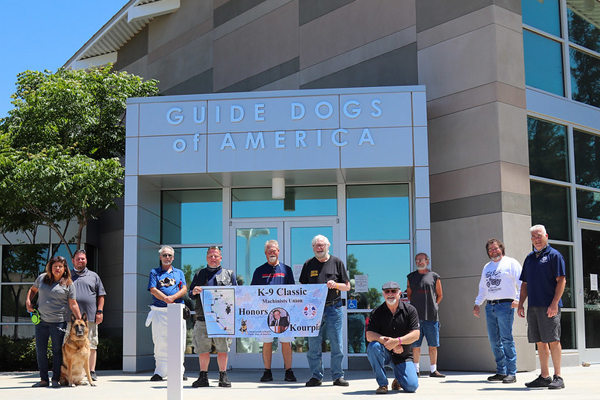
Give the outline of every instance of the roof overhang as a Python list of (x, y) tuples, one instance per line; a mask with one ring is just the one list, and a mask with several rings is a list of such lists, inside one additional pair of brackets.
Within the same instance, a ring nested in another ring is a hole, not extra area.
[(63, 68), (74, 69), (85, 69), (94, 66), (100, 66), (117, 60), (117, 51), (148, 24), (153, 18), (175, 12), (180, 6), (180, 0), (131, 0), (118, 12), (64, 64)]

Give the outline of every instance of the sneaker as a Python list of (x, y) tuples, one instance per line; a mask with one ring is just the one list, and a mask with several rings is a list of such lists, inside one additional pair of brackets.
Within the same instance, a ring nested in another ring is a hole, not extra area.
[(90, 373), (92, 381), (97, 381), (97, 376), (95, 371), (90, 371)]
[(292, 369), (287, 369), (285, 372), (285, 376), (284, 380), (290, 382), (296, 382), (297, 380)]
[(260, 377), (260, 382), (266, 382), (273, 381), (273, 378), (272, 373), (270, 369), (265, 369), (263, 374), (261, 378)]
[(561, 376), (555, 375), (554, 374), (552, 382), (548, 385), (548, 389), (561, 389), (565, 388), (564, 382)]
[(306, 382), (305, 386), (310, 387), (319, 386), (322, 384), (322, 380), (320, 380), (316, 378), (312, 377), (308, 382)]
[(431, 372), (429, 376), (431, 377), (440, 378), (444, 378), (447, 376), (445, 375), (440, 373), (436, 370), (432, 372)]
[(526, 383), (525, 384), (526, 387), (533, 388), (543, 388), (547, 387), (551, 384), (553, 380), (550, 377), (544, 378), (540, 374), (536, 379), (530, 382)]
[(182, 381), (187, 381), (188, 379), (189, 378), (185, 375), (183, 375), (182, 379), (184, 380)]
[(495, 373), (497, 374), (488, 377), (487, 380), (488, 381), (492, 382), (499, 381), (503, 381), (507, 376), (508, 375), (501, 374)]
[(32, 387), (47, 387), (49, 386), (49, 382), (45, 381), (42, 381), (38, 382), (32, 385)]
[(218, 386), (221, 387), (231, 387), (231, 383), (228, 379), (227, 372), (225, 371), (220, 371), (219, 374), (219, 381)]
[(333, 385), (340, 386), (345, 386), (343, 387), (349, 386), (349, 383), (342, 377), (340, 377), (333, 381)]
[(378, 394), (386, 394), (388, 393), (388, 389), (387, 386), (380, 386), (376, 391), (375, 393)]
[(397, 380), (398, 379), (394, 379), (392, 383), (391, 388), (393, 390), (400, 390), (400, 385)]
[(507, 384), (516, 383), (516, 376), (514, 375), (507, 375), (501, 382)]
[(150, 381), (162, 381), (163, 379), (160, 375), (156, 374), (154, 374), (150, 379)]
[(192, 387), (196, 388), (201, 387), (208, 387), (209, 385), (208, 377), (207, 375), (207, 371), (201, 371), (197, 380), (192, 383)]

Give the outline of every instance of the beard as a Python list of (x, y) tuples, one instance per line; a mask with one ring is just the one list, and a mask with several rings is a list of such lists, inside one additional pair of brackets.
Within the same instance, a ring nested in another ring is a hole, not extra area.
[(501, 258), (501, 256), (493, 256), (495, 257), (491, 257), (491, 260), (495, 262), (498, 262)]
[(396, 304), (398, 300), (395, 298), (386, 298), (386, 303), (391, 306)]
[(423, 266), (421, 267), (417, 267), (417, 270), (423, 270), (427, 269), (427, 266)]
[(269, 256), (268, 259), (269, 262), (272, 263), (276, 261), (277, 261), (277, 256), (271, 255), (273, 256)]

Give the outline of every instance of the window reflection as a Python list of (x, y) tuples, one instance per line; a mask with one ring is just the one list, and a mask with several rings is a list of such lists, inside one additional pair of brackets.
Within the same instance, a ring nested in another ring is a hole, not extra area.
[(531, 175), (564, 181), (568, 181), (567, 137), (567, 130), (565, 126), (544, 121), (530, 117), (528, 120), (528, 133), (529, 149), (530, 171)]
[(600, 221), (600, 192), (596, 192), (577, 189), (576, 193), (577, 201), (577, 212), (578, 218), (582, 218), (592, 220)]
[(408, 184), (393, 184), (389, 185), (373, 185), (347, 186), (347, 240), (408, 240), (410, 236), (410, 223), (408, 189)]
[(368, 288), (367, 292), (363, 292), (365, 297), (362, 301), (365, 309), (373, 309), (383, 302), (381, 291), (383, 284), (391, 280), (397, 281), (402, 287), (406, 285), (406, 277), (410, 271), (410, 244), (365, 244), (361, 245), (347, 245), (347, 258), (346, 263), (352, 288), (350, 295), (356, 290), (356, 281), (355, 277), (358, 275), (368, 275)]
[[(598, 29), (597, 20), (595, 25), (583, 16), (584, 10), (577, 10), (571, 5), (569, 5), (568, 14), (568, 24), (569, 40), (574, 43), (587, 48), (596, 52), (600, 52), (600, 29)], [(596, 4), (596, 8), (600, 6), (600, 4)]]
[(524, 29), (523, 33), (526, 85), (528, 85), (560, 96), (564, 96), (563, 69), (561, 47), (560, 43), (541, 36)]
[(347, 317), (348, 329), (348, 353), (355, 354), (366, 353), (366, 326), (367, 326), (370, 313), (359, 313), (361, 312), (351, 313), (349, 309)]
[(271, 188), (248, 188), (232, 189), (232, 218), (241, 218), (278, 217), (311, 216), (328, 216), (337, 215), (337, 190), (335, 186), (324, 186), (320, 187), (290, 187), (286, 188), (285, 200), (280, 200), (272, 199), (272, 192)]
[(600, 59), (580, 51), (570, 48), (570, 57), (571, 61), (570, 65), (571, 73), (572, 99), (593, 106), (600, 107)]
[(532, 181), (530, 182), (531, 196), (531, 216), (533, 224), (542, 224), (546, 226), (550, 238), (556, 240), (572, 241), (570, 217), (570, 199), (568, 187), (565, 187)]
[(220, 243), (222, 239), (222, 226), (223, 222), (222, 192), (219, 188), (210, 190), (162, 191), (162, 209), (161, 214), (162, 222), (162, 243), (185, 244)]
[(600, 188), (600, 136), (590, 134), (576, 130), (573, 131), (574, 141), (575, 161), (576, 183), (596, 188)]
[(560, 339), (562, 349), (577, 349), (576, 334), (576, 329), (575, 312), (561, 311), (561, 341)]
[(543, 1), (535, 0), (522, 0), (521, 2), (523, 23), (544, 31), (560, 38), (559, 0), (547, 0)]
[(562, 296), (563, 308), (576, 308), (575, 297), (574, 281), (575, 277), (573, 271), (573, 251), (572, 246), (566, 245), (561, 245), (553, 243), (552, 242), (551, 246), (561, 253), (565, 261), (566, 277), (566, 286)]

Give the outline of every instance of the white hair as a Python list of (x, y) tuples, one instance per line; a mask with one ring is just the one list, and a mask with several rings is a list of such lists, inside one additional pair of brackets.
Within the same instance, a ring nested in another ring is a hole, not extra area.
[(174, 249), (172, 247), (168, 246), (163, 246), (158, 250), (160, 251), (158, 251), (161, 256), (163, 254), (165, 250), (170, 250), (174, 255)]
[(313, 246), (315, 245), (317, 241), (324, 241), (327, 247), (328, 246), (329, 248), (330, 244), (328, 238), (323, 235), (316, 235), (312, 240), (311, 245)]
[(532, 226), (530, 229), (530, 233), (536, 232), (538, 231), (542, 231), (543, 236), (544, 235), (548, 234), (547, 233), (545, 226), (540, 224), (539, 224)]
[(273, 240), (270, 240), (266, 241), (264, 250), (267, 251), (268, 247), (272, 245), (276, 247), (277, 247), (278, 251), (280, 249), (277, 240), (271, 239)]

